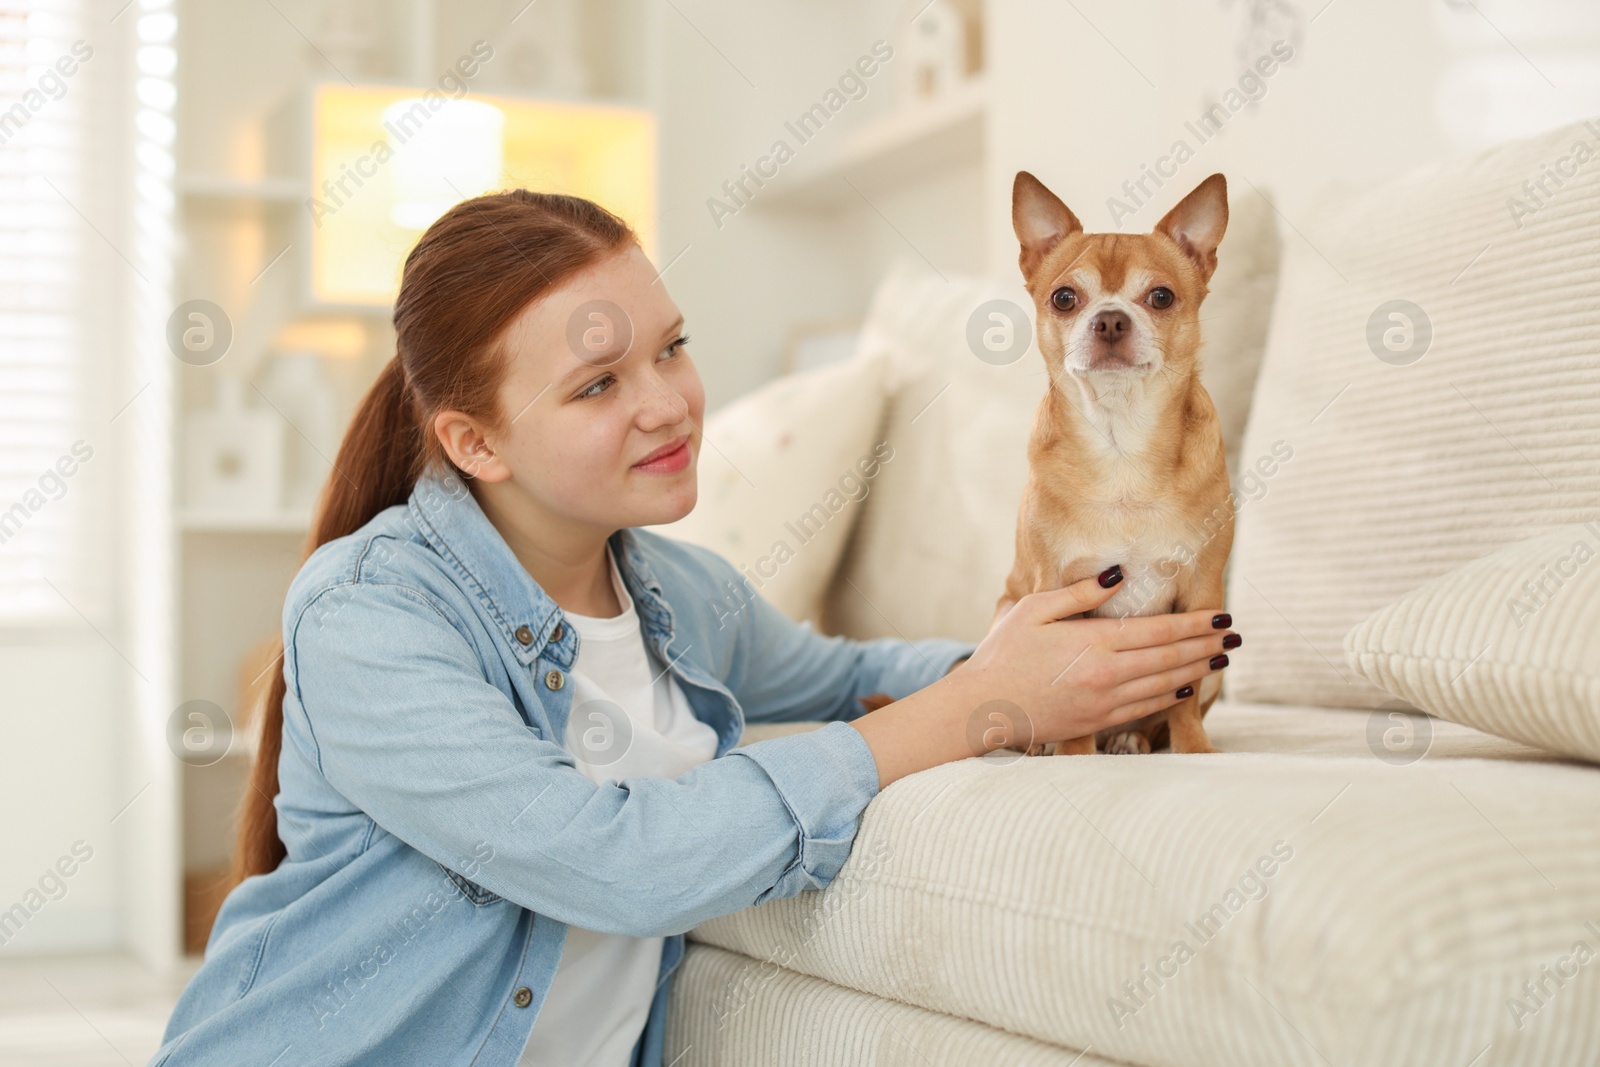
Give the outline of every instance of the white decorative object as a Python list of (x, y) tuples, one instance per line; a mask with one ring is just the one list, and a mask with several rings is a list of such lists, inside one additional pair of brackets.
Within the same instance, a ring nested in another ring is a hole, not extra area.
[(897, 93), (902, 106), (943, 96), (951, 91), (965, 78), (966, 27), (962, 12), (949, 0), (934, 0), (913, 21), (910, 32), (890, 65), (895, 71)]
[(246, 383), (236, 375), (226, 375), (218, 379), (218, 396), (215, 408), (191, 412), (187, 418), (184, 453), (188, 507), (197, 512), (260, 515), (275, 515), (280, 511), (285, 427), (282, 417), (269, 407), (246, 404)]
[(340, 430), (337, 397), (324, 372), (324, 360), (317, 352), (306, 350), (293, 350), (273, 355), (261, 386), (262, 392), (293, 429), (286, 437), (283, 506), (292, 511), (309, 510), (329, 474), (340, 443)]

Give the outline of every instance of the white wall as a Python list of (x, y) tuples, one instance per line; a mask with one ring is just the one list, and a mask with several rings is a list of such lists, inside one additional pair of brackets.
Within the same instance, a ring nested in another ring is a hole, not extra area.
[[(659, 79), (653, 99), (661, 114), (662, 264), (683, 253), (663, 279), (687, 318), (691, 352), (706, 384), (709, 411), (777, 374), (788, 330), (797, 323), (860, 316), (875, 282), (892, 256), (907, 252), (902, 234), (946, 268), (974, 265), (977, 234), (943, 228), (945, 197), (919, 202), (917, 190), (825, 213), (772, 209), (764, 201), (767, 190), (757, 191), (750, 204), (718, 226), (706, 204), (781, 137), (795, 147), (796, 162), (837, 142), (848, 124), (877, 113), (890, 103), (888, 66), (867, 80), (867, 94), (849, 104), (805, 145), (785, 130), (784, 124), (821, 99), (842, 74), (881, 37), (893, 46), (905, 31), (904, 18), (887, 5), (818, 4), (771, 7), (718, 0), (669, 8), (661, 20)], [(781, 168), (767, 189), (781, 187), (794, 173)]]
[[(996, 99), (986, 220), (991, 262), (1014, 272), (1017, 243), (1009, 219), (1009, 192), (1016, 170), (1029, 169), (1062, 197), (1090, 230), (1116, 230), (1106, 200), (1183, 136), (1197, 152), (1121, 230), (1146, 233), (1168, 208), (1212, 172), (1223, 171), (1235, 187), (1251, 181), (1273, 200), (1290, 225), (1324, 187), (1374, 182), (1435, 158), (1600, 112), (1600, 5), (1572, 0), (1399, 0), (1306, 0), (1280, 5), (1300, 12), (1305, 32), (1293, 60), (1265, 79), (1266, 93), (1230, 118), (1216, 138), (1203, 144), (1183, 128), (1237, 81), (1243, 64), (1236, 52), (1250, 4), (1175, 0), (1077, 0), (1069, 5), (1023, 0), (988, 0)], [(1294, 241), (1294, 230), (1280, 221), (1280, 231)]]
[[(97, 637), (64, 630), (9, 639), (0, 652), (0, 677), (6, 680), (0, 717), (0, 812), (4, 812), (4, 848), (0, 850), (0, 913), (20, 903), (34, 912), (0, 948), (0, 959), (50, 952), (108, 947), (119, 938), (117, 829), (110, 821), (123, 803), (116, 709), (124, 706), (126, 665)], [(63, 855), (75, 871), (69, 878), (41, 881)], [(93, 856), (81, 865), (71, 862), (72, 846), (80, 840)]]

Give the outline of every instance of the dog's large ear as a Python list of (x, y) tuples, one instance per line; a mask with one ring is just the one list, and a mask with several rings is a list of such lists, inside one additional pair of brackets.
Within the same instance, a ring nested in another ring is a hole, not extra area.
[(1160, 220), (1154, 232), (1166, 233), (1199, 266), (1204, 281), (1209, 281), (1217, 264), (1216, 250), (1223, 236), (1228, 220), (1228, 210), (1225, 178), (1220, 172), (1208, 177)]
[(1013, 227), (1021, 245), (1019, 262), (1025, 281), (1030, 279), (1048, 252), (1066, 235), (1083, 230), (1081, 223), (1066, 205), (1028, 171), (1019, 171), (1014, 179), (1013, 196)]

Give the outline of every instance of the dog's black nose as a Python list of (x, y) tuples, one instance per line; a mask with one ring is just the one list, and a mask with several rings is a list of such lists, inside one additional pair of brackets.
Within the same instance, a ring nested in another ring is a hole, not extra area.
[(1109, 309), (1100, 312), (1091, 319), (1090, 328), (1093, 338), (1107, 345), (1114, 345), (1131, 331), (1131, 321), (1128, 315), (1120, 310)]

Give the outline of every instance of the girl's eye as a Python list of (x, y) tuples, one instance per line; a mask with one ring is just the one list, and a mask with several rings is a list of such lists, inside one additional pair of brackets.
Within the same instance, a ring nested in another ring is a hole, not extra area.
[[(605, 390), (601, 387), (608, 386), (615, 379), (613, 375), (607, 374), (593, 383), (577, 395), (577, 399), (587, 399), (601, 395)], [(688, 335), (680, 335), (666, 346), (663, 353), (670, 353), (674, 359), (677, 354), (677, 350), (688, 343), (690, 339)]]

